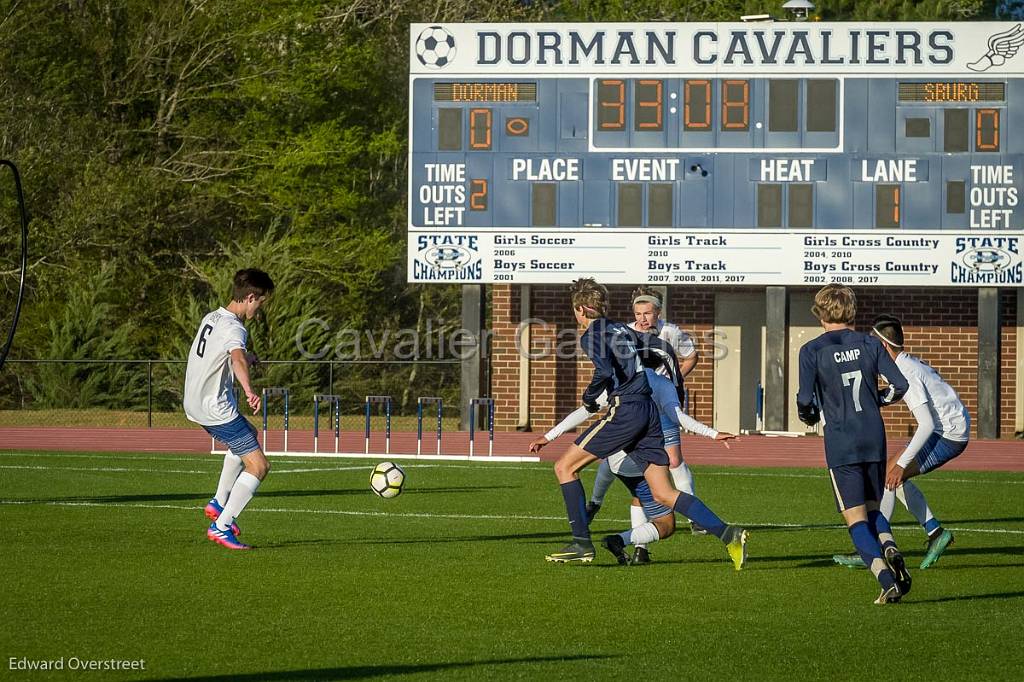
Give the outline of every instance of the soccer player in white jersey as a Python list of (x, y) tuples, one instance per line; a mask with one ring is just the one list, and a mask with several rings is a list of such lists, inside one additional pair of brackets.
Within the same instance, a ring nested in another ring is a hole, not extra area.
[(216, 494), (205, 507), (205, 515), (213, 521), (207, 530), (207, 538), (229, 549), (246, 550), (251, 548), (238, 540), (239, 529), (235, 522), (269, 471), (270, 466), (258, 443), (256, 430), (239, 412), (233, 388), (236, 377), (244, 390), (248, 405), (255, 414), (260, 408), (260, 397), (252, 388), (246, 351), (248, 333), (242, 322), (252, 319), (274, 289), (274, 284), (268, 274), (258, 269), (243, 269), (234, 274), (232, 302), (206, 315), (201, 322), (189, 352), (186, 373), (183, 406), (188, 419), (199, 424), (217, 440), (227, 444), (230, 452), (225, 456)]
[[(681, 406), (686, 407), (685, 377), (692, 372), (699, 359), (699, 354), (690, 336), (677, 325), (661, 320), (662, 302), (659, 292), (652, 287), (640, 286), (632, 292), (631, 297), (634, 322), (629, 325), (634, 330), (656, 336), (672, 347), (677, 359), (679, 372), (678, 376), (671, 376), (667, 366), (655, 368), (658, 374), (669, 377), (679, 388)], [(670, 472), (677, 489), (693, 494), (692, 475), (682, 458), (679, 448), (671, 449), (667, 438), (666, 443), (670, 457)], [(588, 515), (592, 518), (598, 512), (604, 493), (611, 484), (613, 476), (606, 463), (602, 463), (597, 473), (593, 492), (588, 507)], [(642, 545), (638, 545), (634, 557), (637, 563), (646, 563), (648, 550)], [(690, 522), (691, 533), (706, 534), (706, 530)], [(634, 520), (640, 517), (640, 511), (633, 510)]]
[[(925, 569), (934, 564), (953, 540), (953, 536), (934, 516), (923, 494), (910, 479), (940, 467), (963, 452), (969, 443), (970, 416), (955, 390), (930, 366), (904, 351), (904, 334), (900, 320), (890, 315), (881, 315), (874, 320), (872, 329), (909, 383), (909, 389), (902, 398), (917, 420), (917, 428), (912, 439), (900, 455), (889, 459), (883, 496), (879, 509), (888, 520), (892, 517), (896, 498), (914, 515), (927, 534), (927, 552), (919, 568)], [(835, 555), (836, 562), (848, 566), (862, 566), (858, 556)]]
[[(634, 321), (628, 325), (636, 331), (654, 334), (672, 346), (677, 358), (681, 379), (685, 379), (693, 370), (699, 359), (699, 354), (691, 337), (678, 326), (661, 319), (662, 301), (656, 289), (643, 286), (632, 291), (631, 297)], [(659, 370), (659, 373), (665, 375), (665, 371)]]
[[(599, 468), (591, 500), (588, 504), (589, 522), (600, 506), (608, 489), (617, 476), (627, 487), (633, 496), (630, 508), (632, 530), (604, 538), (603, 543), (616, 557), (620, 564), (645, 564), (651, 561), (646, 545), (668, 537), (675, 532), (675, 520), (671, 509), (654, 501), (641, 472), (623, 451), (607, 458), (608, 465)], [(692, 476), (682, 460), (680, 449), (680, 428), (711, 439), (724, 441), (736, 437), (731, 434), (718, 431), (699, 422), (682, 412), (676, 387), (671, 380), (648, 367), (645, 371), (652, 390), (652, 397), (659, 408), (665, 447), (670, 459), (670, 473), (677, 488), (694, 496)], [(537, 452), (550, 442), (586, 421), (593, 414), (581, 405), (543, 436), (530, 443), (530, 452)], [(631, 559), (626, 557), (622, 547), (632, 544), (635, 548)], [(606, 393), (597, 400), (601, 408), (607, 405)], [(679, 469), (685, 470), (685, 477)], [(613, 538), (621, 538), (621, 543)]]

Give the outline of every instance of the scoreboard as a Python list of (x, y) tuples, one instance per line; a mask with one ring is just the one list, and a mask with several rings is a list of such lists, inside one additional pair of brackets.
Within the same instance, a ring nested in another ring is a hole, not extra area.
[(408, 278), (410, 282), (491, 283), (559, 283), (589, 274), (606, 283), (801, 285), (835, 281), (860, 285), (1017, 286), (1024, 284), (1024, 215), (1020, 207), (1024, 182), (1024, 27), (1011, 23), (413, 24), (410, 31)]

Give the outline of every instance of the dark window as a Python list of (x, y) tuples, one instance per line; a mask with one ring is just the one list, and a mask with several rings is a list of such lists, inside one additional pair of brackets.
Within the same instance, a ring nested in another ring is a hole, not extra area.
[(965, 213), (966, 185), (965, 181), (947, 181), (946, 186), (946, 212), (950, 214), (961, 214)]
[(438, 148), (442, 151), (457, 151), (462, 149), (462, 109), (458, 108), (440, 108), (438, 114)]
[(782, 186), (778, 184), (758, 184), (757, 199), (758, 227), (781, 227), (782, 215)]
[(968, 152), (968, 117), (969, 111), (965, 109), (944, 109), (944, 152)]
[(819, 80), (807, 80), (806, 117), (806, 128), (808, 132), (835, 132), (837, 128), (837, 81), (833, 79)]
[(673, 184), (649, 184), (648, 209), (648, 225), (654, 227), (671, 227), (673, 215)]
[(812, 227), (813, 217), (813, 184), (789, 184), (788, 189), (788, 226), (798, 228)]
[(556, 205), (557, 185), (553, 183), (538, 183), (532, 185), (532, 225), (549, 227), (556, 226)]
[(643, 205), (642, 200), (643, 188), (641, 184), (629, 183), (618, 184), (618, 226), (642, 226), (642, 211)]
[(798, 88), (799, 82), (795, 80), (770, 80), (769, 85), (769, 132), (796, 132), (798, 128), (797, 114), (798, 108)]
[(905, 121), (905, 136), (909, 138), (927, 138), (931, 136), (930, 125), (930, 118), (907, 118)]
[(900, 227), (901, 203), (901, 189), (899, 185), (881, 185), (876, 185), (876, 228), (896, 228)]

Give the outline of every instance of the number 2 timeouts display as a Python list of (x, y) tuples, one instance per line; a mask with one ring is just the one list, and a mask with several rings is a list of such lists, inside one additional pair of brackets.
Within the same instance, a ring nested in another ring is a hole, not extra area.
[(564, 282), (588, 274), (608, 283), (743, 284), (808, 284), (835, 281), (872, 285), (1009, 286), (1022, 285), (1024, 141), (1024, 27), (1000, 23), (884, 24), (768, 23), (723, 24), (415, 24), (410, 27), (409, 280), (419, 282)]

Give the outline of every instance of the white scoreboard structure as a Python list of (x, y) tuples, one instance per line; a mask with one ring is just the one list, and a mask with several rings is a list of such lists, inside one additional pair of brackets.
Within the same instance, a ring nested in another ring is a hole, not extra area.
[(809, 285), (838, 282), (861, 285), (1008, 287), (1024, 285), (1024, 215), (1020, 207), (1024, 176), (1024, 26), (1011, 23), (766, 23), (590, 24), (413, 24), (410, 31), (408, 278), (409, 282), (484, 283), (560, 283), (591, 274), (604, 283), (704, 285)]

